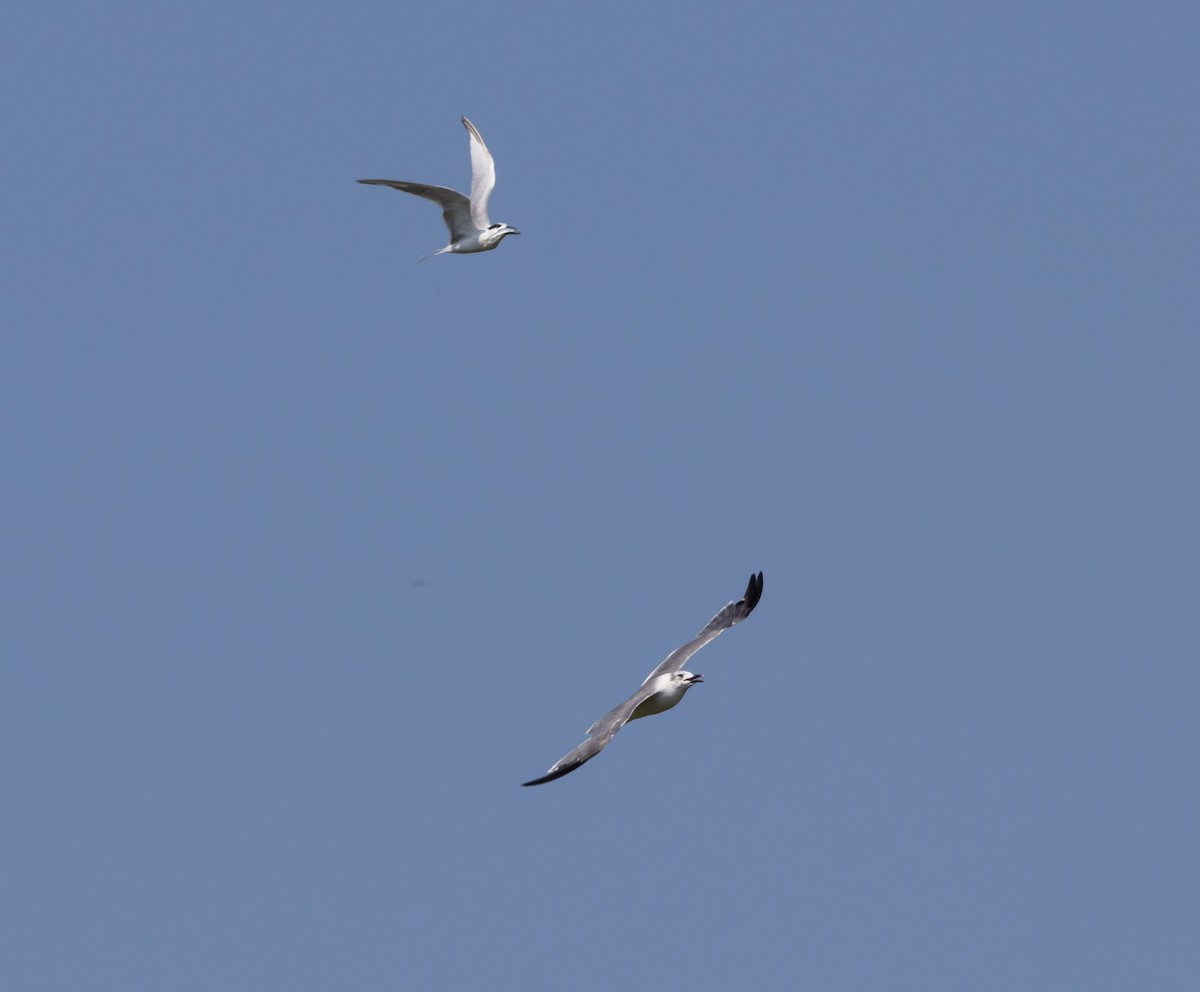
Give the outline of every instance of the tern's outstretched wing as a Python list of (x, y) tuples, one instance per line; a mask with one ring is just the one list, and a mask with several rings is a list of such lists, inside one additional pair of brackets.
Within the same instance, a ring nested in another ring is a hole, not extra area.
[(461, 193), (446, 187), (381, 179), (364, 179), (357, 182), (364, 184), (387, 186), (428, 199), (440, 205), (443, 210), (443, 219), (450, 233), (450, 243), (454, 243), (474, 236), (477, 232), (472, 220), (471, 201)]
[(493, 159), (478, 131), (472, 123), (464, 116), (461, 121), (470, 134), (470, 149), (472, 168), (472, 178), (470, 198), (470, 211), (475, 227), (479, 230), (486, 230), (490, 225), (488, 210), (490, 197), (495, 185), (495, 172)]
[(690, 657), (724, 631), (748, 617), (760, 600), (763, 588), (763, 576), (761, 572), (752, 574), (742, 599), (728, 604), (716, 614), (695, 638), (675, 650), (646, 677), (643, 687), (659, 675), (683, 669)]
[(588, 730), (588, 738), (554, 764), (544, 776), (521, 784), (528, 786), (542, 784), (564, 776), (582, 765), (603, 750), (619, 730), (627, 723), (639, 704), (653, 694), (653, 690), (643, 684), (633, 695), (596, 721)]

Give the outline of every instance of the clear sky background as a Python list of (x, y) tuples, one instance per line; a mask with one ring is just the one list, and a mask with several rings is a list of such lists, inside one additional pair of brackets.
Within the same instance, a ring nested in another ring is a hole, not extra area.
[[(1200, 666), (1200, 110), (1195, 3), (437, 4), (67, 3), (10, 5), (3, 16), (3, 631), (0, 977), (10, 990), (640, 989), (1192, 990), (1200, 986)], [(695, 658), (706, 680), (673, 712), (629, 726), (599, 758), (561, 781), (522, 790), (762, 569), (766, 591), (756, 613)], [(491, 216), (523, 230), (489, 254), (415, 261), (447, 237), (433, 204), (354, 180), (378, 176), (468, 187), (467, 114), (498, 160)]]

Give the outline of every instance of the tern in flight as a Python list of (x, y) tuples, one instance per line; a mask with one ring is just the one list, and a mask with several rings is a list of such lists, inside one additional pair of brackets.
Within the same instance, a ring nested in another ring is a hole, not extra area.
[(475, 253), (494, 249), (508, 234), (520, 234), (518, 230), (506, 224), (490, 222), (488, 214), (488, 203), (495, 185), (495, 171), (493, 159), (476, 127), (464, 116), (461, 121), (469, 133), (472, 170), (470, 197), (446, 187), (383, 179), (361, 179), (359, 183), (385, 186), (426, 198), (441, 206), (445, 223), (450, 233), (450, 244), (423, 257), (427, 258), (444, 253)]
[(596, 721), (589, 729), (587, 739), (554, 764), (542, 777), (523, 783), (525, 787), (542, 784), (559, 778), (573, 771), (598, 754), (627, 722), (667, 710), (678, 704), (691, 686), (702, 681), (702, 676), (682, 669), (690, 657), (724, 631), (748, 617), (760, 600), (763, 588), (763, 576), (761, 572), (751, 576), (742, 599), (721, 609), (695, 637), (675, 650), (651, 672), (642, 685), (632, 696)]

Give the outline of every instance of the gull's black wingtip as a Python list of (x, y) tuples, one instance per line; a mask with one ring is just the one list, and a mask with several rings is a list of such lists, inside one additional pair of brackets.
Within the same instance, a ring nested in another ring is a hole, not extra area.
[(564, 776), (577, 769), (589, 759), (586, 758), (582, 761), (576, 761), (563, 767), (553, 769), (545, 775), (536, 779), (522, 783), (523, 787), (533, 786), (549, 782)]
[(761, 598), (763, 587), (763, 574), (760, 570), (759, 572), (750, 576), (747, 588), (743, 598), (745, 613), (747, 615), (754, 610)]
[(556, 770), (536, 779), (522, 783), (522, 787), (534, 786), (546, 783), (552, 781), (561, 777), (576, 769), (580, 765), (576, 764), (565, 768)]

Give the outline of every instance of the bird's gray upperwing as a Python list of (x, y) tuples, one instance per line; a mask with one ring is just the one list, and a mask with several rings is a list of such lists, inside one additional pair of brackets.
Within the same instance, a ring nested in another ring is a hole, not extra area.
[(682, 670), (690, 657), (724, 631), (748, 617), (760, 600), (763, 588), (763, 573), (751, 574), (746, 591), (739, 601), (729, 603), (716, 614), (695, 638), (675, 650), (646, 677), (643, 687), (657, 676), (666, 673)]
[(400, 181), (377, 179), (364, 179), (357, 182), (364, 184), (386, 186), (431, 200), (443, 207), (443, 219), (450, 233), (450, 242), (454, 243), (476, 235), (476, 229), (472, 221), (471, 201), (463, 194), (445, 187)]
[(472, 167), (472, 178), (470, 198), (470, 208), (472, 219), (477, 229), (486, 230), (490, 225), (488, 210), (490, 197), (495, 185), (494, 161), (481, 136), (473, 124), (464, 116), (461, 121), (470, 134), (470, 151)]
[(559, 778), (573, 771), (602, 751), (621, 728), (627, 723), (639, 704), (654, 693), (644, 685), (630, 697), (596, 721), (588, 730), (588, 738), (561, 758), (542, 777), (523, 783), (523, 787), (542, 784)]

